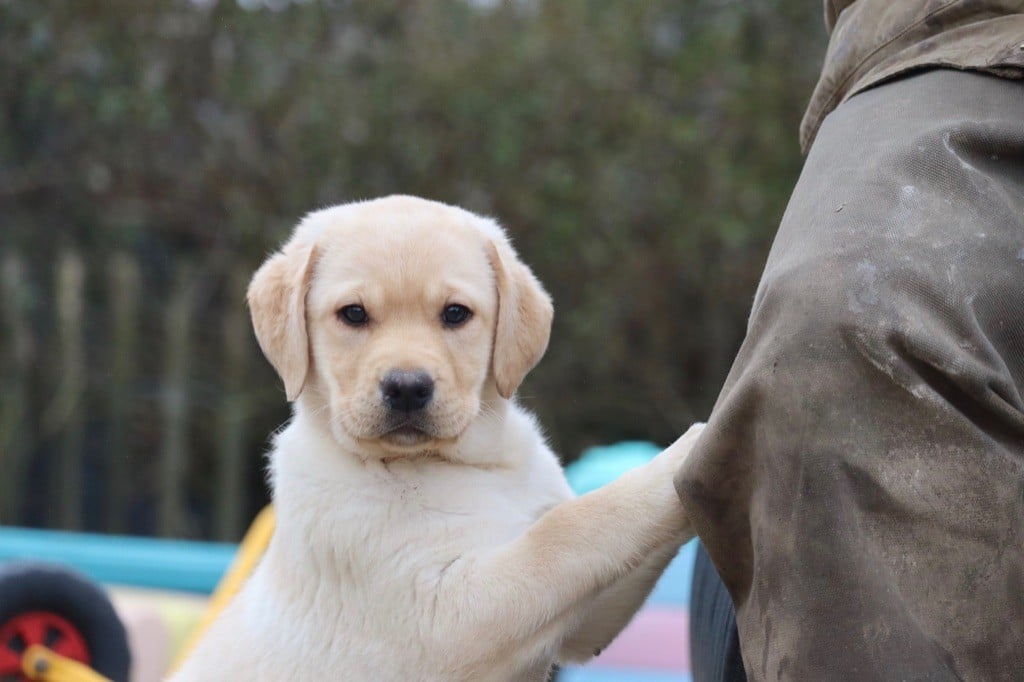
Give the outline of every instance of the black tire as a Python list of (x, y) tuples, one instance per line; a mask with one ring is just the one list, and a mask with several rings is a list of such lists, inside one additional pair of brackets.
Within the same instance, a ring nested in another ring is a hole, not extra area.
[(690, 613), (690, 641), (692, 678), (694, 682), (746, 682), (746, 676), (741, 656), (733, 603), (728, 592), (703, 546), (699, 544), (693, 572)]
[(90, 668), (115, 682), (128, 682), (131, 659), (126, 631), (106, 594), (94, 583), (85, 576), (60, 566), (34, 562), (16, 562), (0, 566), (0, 626), (19, 614), (34, 611), (48, 611), (64, 618), (77, 628), (85, 640), (91, 660)]

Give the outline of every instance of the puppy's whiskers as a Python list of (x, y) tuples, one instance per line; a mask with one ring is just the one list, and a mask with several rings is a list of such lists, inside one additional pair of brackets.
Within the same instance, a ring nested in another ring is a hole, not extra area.
[(481, 402), (477, 415), (478, 418), (488, 425), (494, 425), (500, 423), (502, 416), (493, 406), (485, 402)]

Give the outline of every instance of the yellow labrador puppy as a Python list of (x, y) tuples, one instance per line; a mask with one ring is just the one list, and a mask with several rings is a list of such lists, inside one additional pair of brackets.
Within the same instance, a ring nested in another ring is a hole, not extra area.
[(597, 491), (575, 499), (532, 416), (512, 399), (517, 386), (546, 350), (553, 311), (549, 297), (494, 221), (443, 204), (399, 196), (324, 209), (306, 216), (287, 243), (254, 275), (248, 297), (257, 338), (294, 404), (293, 421), (275, 437), (270, 459), (277, 527), (267, 553), (240, 594), (218, 620), (174, 680), (274, 680), (429, 681), (544, 680), (555, 661), (584, 661), (610, 642), (640, 606), (662, 569), (691, 531), (672, 484), (673, 474), (696, 440), (697, 426), (654, 460)]

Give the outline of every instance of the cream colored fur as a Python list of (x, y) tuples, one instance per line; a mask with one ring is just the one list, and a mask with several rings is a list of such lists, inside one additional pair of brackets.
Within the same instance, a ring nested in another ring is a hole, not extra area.
[[(608, 644), (640, 607), (661, 570), (691, 533), (671, 479), (700, 432), (695, 426), (657, 458), (599, 490), (575, 499), (533, 418), (512, 399), (513, 392), (546, 349), (552, 316), (551, 301), (495, 222), (456, 208), (411, 197), (391, 197), (316, 211), (301, 222), (287, 244), (258, 270), (248, 298), (259, 343), (294, 401), (294, 419), (275, 437), (270, 458), (277, 527), (268, 551), (242, 592), (220, 617), (174, 680), (308, 680), (395, 681), (544, 680), (555, 660), (583, 661)], [(412, 424), (398, 427), (381, 398), (381, 378), (395, 369), (426, 371), (436, 383), (434, 398)], [(459, 327), (442, 324), (441, 312), (452, 303), (467, 306), (473, 315)], [(369, 322), (355, 327), (339, 317), (340, 308), (362, 305)]]

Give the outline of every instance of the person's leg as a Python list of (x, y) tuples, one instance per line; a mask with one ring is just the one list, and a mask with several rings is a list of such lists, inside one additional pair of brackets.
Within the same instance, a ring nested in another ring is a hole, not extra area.
[(732, 599), (722, 583), (703, 545), (698, 544), (693, 570), (690, 605), (689, 634), (691, 673), (694, 682), (747, 682), (739, 648), (739, 641)]
[(773, 245), (749, 320), (748, 333), (704, 434), (675, 480), (680, 496), (694, 517), (696, 528), (734, 599), (745, 666), (751, 679), (1009, 679), (1024, 672), (1024, 133), (1024, 83), (943, 69), (897, 81), (854, 96), (827, 118), (812, 148)]

